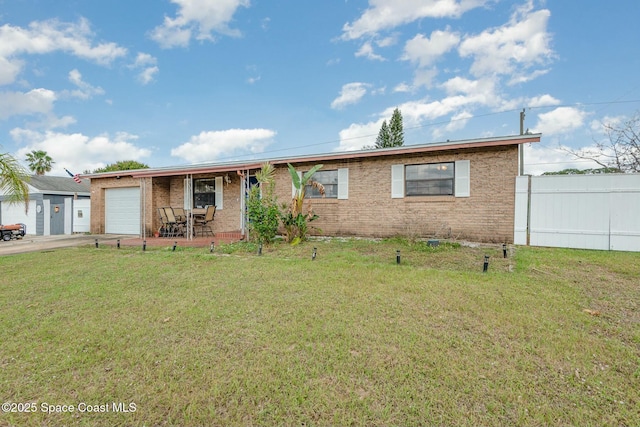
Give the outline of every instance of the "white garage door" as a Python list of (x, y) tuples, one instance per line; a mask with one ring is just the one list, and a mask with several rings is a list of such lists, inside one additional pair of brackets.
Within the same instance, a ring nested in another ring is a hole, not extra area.
[(140, 191), (139, 187), (108, 189), (105, 192), (105, 232), (109, 234), (140, 234)]

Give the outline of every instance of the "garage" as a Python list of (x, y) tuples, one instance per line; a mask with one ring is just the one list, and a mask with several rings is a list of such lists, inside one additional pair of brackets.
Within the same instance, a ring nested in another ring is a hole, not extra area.
[(140, 187), (129, 187), (127, 188), (114, 188), (105, 190), (105, 232), (108, 234), (131, 234), (140, 235)]

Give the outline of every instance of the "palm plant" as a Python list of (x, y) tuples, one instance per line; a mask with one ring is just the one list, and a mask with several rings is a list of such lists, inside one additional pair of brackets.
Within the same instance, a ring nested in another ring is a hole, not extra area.
[(278, 230), (280, 213), (277, 203), (277, 199), (275, 195), (275, 168), (269, 163), (264, 163), (260, 171), (255, 174), (258, 184), (252, 187), (249, 191), (247, 203), (247, 211), (249, 222), (249, 228), (256, 236), (252, 238), (260, 243), (270, 243), (274, 240)]
[(324, 195), (324, 188), (321, 183), (312, 180), (313, 175), (324, 165), (316, 165), (300, 177), (298, 173), (292, 165), (288, 164), (289, 173), (290, 173), (295, 192), (288, 210), (284, 213), (281, 217), (286, 233), (286, 239), (288, 242), (297, 243), (307, 238), (308, 223), (318, 218), (313, 212), (311, 204), (308, 205), (307, 214), (303, 213), (303, 208), (307, 185), (311, 185)]
[(7, 153), (0, 153), (0, 192), (4, 193), (6, 200), (10, 203), (15, 203), (24, 202), (25, 206), (25, 213), (28, 209), (29, 191), (26, 183), (29, 177), (27, 173), (14, 157)]
[(52, 168), (52, 164), (55, 163), (46, 151), (40, 150), (34, 150), (26, 155), (26, 159), (29, 165), (30, 170), (34, 172), (38, 175), (43, 175), (47, 172), (50, 172)]

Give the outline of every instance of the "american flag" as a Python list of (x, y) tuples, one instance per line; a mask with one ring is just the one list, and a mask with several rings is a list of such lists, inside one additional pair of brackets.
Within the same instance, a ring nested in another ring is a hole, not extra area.
[(73, 178), (76, 183), (81, 184), (82, 182), (78, 174), (73, 174), (68, 170), (65, 167), (65, 171)]

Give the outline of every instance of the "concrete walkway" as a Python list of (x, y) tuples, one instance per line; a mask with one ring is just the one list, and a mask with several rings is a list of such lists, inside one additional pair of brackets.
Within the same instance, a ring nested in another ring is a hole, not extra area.
[(6, 241), (0, 240), (0, 256), (20, 253), (44, 251), (61, 248), (94, 244), (97, 238), (99, 242), (106, 243), (115, 242), (119, 239), (129, 238), (132, 236), (118, 235), (89, 235), (83, 234), (63, 235), (35, 236), (27, 234), (24, 238), (15, 240)]
[(183, 237), (173, 238), (161, 238), (149, 237), (145, 239), (129, 235), (119, 235), (111, 234), (93, 235), (83, 234), (39, 236), (28, 235), (21, 239), (6, 241), (0, 240), (0, 256), (20, 253), (45, 251), (62, 248), (95, 244), (97, 238), (99, 245), (116, 246), (119, 239), (122, 246), (133, 246), (142, 247), (144, 241), (148, 247), (156, 247), (161, 246), (172, 247), (175, 241), (180, 247), (210, 247), (211, 241), (217, 246), (223, 243), (230, 243), (242, 240), (242, 234), (235, 232), (218, 233), (213, 237), (202, 237), (187, 239)]

